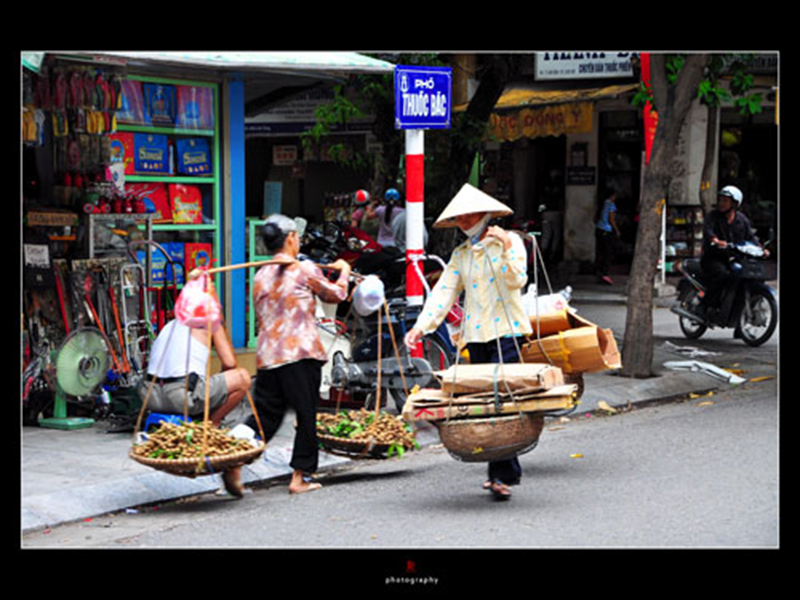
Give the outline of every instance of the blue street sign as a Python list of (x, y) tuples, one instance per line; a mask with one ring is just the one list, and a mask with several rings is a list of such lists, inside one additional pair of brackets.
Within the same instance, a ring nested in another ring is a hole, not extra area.
[(450, 128), (452, 76), (452, 69), (448, 67), (408, 66), (397, 65), (395, 69), (395, 125), (397, 129), (443, 129)]

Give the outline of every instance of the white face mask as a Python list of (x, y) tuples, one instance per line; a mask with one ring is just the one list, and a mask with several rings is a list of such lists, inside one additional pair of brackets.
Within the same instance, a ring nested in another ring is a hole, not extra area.
[(466, 230), (462, 229), (462, 232), (469, 238), (470, 242), (474, 245), (479, 241), (480, 237), (486, 228), (490, 219), (491, 215), (486, 213), (474, 226)]

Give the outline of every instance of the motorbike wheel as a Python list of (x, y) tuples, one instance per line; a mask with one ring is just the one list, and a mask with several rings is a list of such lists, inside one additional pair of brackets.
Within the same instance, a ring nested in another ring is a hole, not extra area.
[(777, 304), (772, 293), (763, 289), (754, 289), (749, 296), (749, 306), (743, 307), (739, 319), (738, 326), (744, 342), (748, 345), (754, 347), (759, 346), (765, 342), (772, 336), (777, 324)]
[[(685, 337), (689, 339), (699, 339), (706, 331), (708, 326), (685, 317), (679, 317), (679, 325)], [(693, 313), (698, 310), (701, 299), (696, 289), (691, 289), (687, 294), (682, 304), (683, 308)]]

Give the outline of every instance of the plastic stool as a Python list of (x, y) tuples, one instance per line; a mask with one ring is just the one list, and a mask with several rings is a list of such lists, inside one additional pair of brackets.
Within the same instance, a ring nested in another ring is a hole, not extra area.
[[(156, 413), (150, 413), (146, 419), (143, 431), (147, 432), (151, 425), (157, 425), (163, 422), (178, 424), (185, 422), (183, 415)], [(189, 417), (187, 417), (186, 421), (190, 422), (193, 420)]]

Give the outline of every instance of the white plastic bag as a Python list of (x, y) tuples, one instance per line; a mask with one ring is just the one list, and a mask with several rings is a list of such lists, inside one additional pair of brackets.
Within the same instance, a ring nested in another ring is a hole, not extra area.
[(538, 301), (535, 287), (531, 286), (527, 293), (523, 295), (522, 299), (524, 308), (528, 317), (533, 317), (537, 315), (537, 308), (539, 316), (558, 312), (569, 308), (568, 299), (565, 293), (567, 290), (560, 292), (539, 296)]
[(384, 283), (377, 276), (369, 275), (358, 285), (354, 293), (353, 301), (353, 305), (357, 313), (363, 317), (370, 315), (382, 307), (385, 297)]

